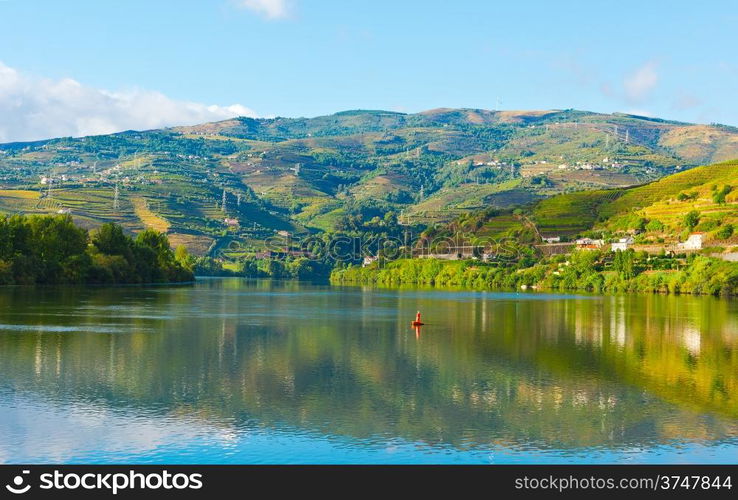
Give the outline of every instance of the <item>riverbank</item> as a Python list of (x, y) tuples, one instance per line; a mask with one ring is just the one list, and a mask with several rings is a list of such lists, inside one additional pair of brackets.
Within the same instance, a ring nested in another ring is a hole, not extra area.
[(389, 286), (407, 284), (442, 286), (459, 286), (473, 289), (506, 290), (530, 289), (552, 291), (582, 291), (600, 293), (648, 293), (738, 296), (738, 264), (704, 256), (693, 256), (686, 259), (639, 255), (633, 252), (613, 254), (585, 251), (565, 256), (555, 256), (528, 267), (513, 263), (483, 263), (475, 260), (457, 261), (445, 261), (430, 259), (404, 259), (362, 267), (357, 266), (334, 270), (330, 278), (332, 284), (372, 284)]

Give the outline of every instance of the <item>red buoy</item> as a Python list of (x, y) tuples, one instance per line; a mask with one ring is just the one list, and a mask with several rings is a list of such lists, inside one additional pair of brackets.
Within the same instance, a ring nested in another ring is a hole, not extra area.
[(421, 326), (425, 324), (422, 322), (421, 321), (421, 314), (419, 310), (416, 315), (416, 317), (415, 321), (412, 321), (411, 324), (413, 326)]

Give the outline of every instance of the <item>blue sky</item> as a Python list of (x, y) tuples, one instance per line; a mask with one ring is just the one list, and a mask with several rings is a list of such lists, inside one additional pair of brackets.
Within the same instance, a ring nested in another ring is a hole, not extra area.
[(695, 122), (718, 122), (738, 125), (738, 3), (733, 1), (619, 1), (455, 1), (213, 0), (101, 1), (85, 0), (0, 0), (0, 111), (7, 118), (0, 118), (0, 140), (39, 138), (45, 134), (83, 134), (217, 119), (234, 114), (312, 116), (348, 109), (386, 109), (411, 112), (440, 107), (523, 109), (576, 108), (603, 112), (624, 111)]

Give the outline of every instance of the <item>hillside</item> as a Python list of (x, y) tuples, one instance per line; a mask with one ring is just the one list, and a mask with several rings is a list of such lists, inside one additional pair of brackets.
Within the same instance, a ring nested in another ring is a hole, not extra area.
[[(613, 196), (626, 186), (641, 184), (702, 164), (738, 156), (738, 128), (695, 125), (622, 114), (601, 114), (572, 110), (532, 111), (496, 111), (461, 109), (439, 109), (413, 114), (378, 111), (350, 111), (314, 118), (235, 119), (195, 126), (81, 138), (0, 145), (0, 213), (70, 213), (78, 224), (90, 228), (112, 220), (134, 233), (148, 227), (166, 231), (174, 244), (186, 244), (195, 254), (218, 253), (237, 238), (242, 248), (259, 248), (262, 241), (280, 230), (300, 234), (333, 229), (348, 214), (368, 218), (391, 211), (403, 215), (410, 224), (447, 222), (457, 215), (491, 207), (505, 209), (571, 191), (595, 190), (591, 193), (542, 201), (531, 217), (544, 232), (576, 233), (591, 226), (601, 197)], [(619, 206), (608, 200), (604, 205), (613, 207), (609, 215), (618, 214)]]
[[(540, 237), (560, 237), (564, 240), (590, 233), (608, 238), (637, 233), (636, 243), (645, 246), (663, 246), (683, 241), (690, 232), (705, 232), (705, 244), (716, 249), (732, 249), (738, 242), (738, 160), (712, 165), (698, 167), (671, 175), (647, 184), (628, 188), (585, 191), (556, 195), (513, 212), (489, 210), (462, 216), (443, 228), (433, 231), (429, 236), (460, 234), (470, 241), (473, 237), (512, 238), (529, 243), (540, 242)], [(694, 215), (691, 221), (686, 217), (691, 211)]]

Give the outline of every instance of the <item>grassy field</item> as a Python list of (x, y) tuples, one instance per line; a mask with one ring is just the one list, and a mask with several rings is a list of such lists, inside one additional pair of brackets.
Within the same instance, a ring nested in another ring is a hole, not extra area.
[(148, 203), (146, 199), (141, 197), (132, 197), (131, 202), (134, 208), (134, 212), (146, 228), (154, 229), (160, 232), (167, 232), (169, 229), (171, 224), (165, 219), (159, 216), (149, 209)]

